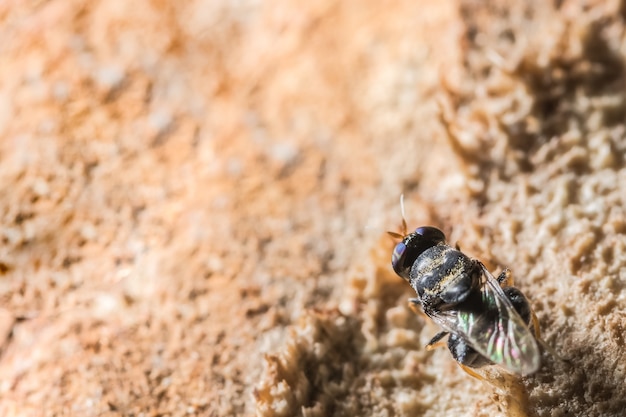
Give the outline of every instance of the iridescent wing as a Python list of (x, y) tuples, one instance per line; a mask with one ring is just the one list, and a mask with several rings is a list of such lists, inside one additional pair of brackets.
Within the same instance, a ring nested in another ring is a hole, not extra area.
[(536, 339), (510, 302), (497, 281), (489, 271), (480, 263), (483, 273), (483, 281), (481, 291), (480, 305), (469, 308), (455, 309), (435, 313), (430, 317), (445, 330), (460, 336), (475, 350), (493, 362), (516, 374), (527, 375), (537, 371), (540, 365), (540, 352)]

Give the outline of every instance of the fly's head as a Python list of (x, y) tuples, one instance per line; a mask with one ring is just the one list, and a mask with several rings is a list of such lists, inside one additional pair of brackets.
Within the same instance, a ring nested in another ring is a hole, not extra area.
[(410, 280), (410, 272), (414, 263), (421, 254), (428, 249), (434, 246), (445, 243), (445, 236), (442, 231), (434, 227), (425, 226), (417, 228), (414, 232), (404, 235), (391, 234), (394, 236), (402, 238), (400, 242), (396, 244), (392, 254), (392, 266), (395, 272), (401, 277), (408, 281)]

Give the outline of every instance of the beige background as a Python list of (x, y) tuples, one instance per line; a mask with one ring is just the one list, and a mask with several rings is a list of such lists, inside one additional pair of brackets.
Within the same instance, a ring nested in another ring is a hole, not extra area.
[[(440, 2), (350, 0), (341, 2), (235, 1), (56, 1), (1, 1), (0, 7), (0, 414), (27, 416), (191, 415), (424, 416), (459, 415), (617, 416), (626, 408), (626, 359), (624, 355), (626, 260), (625, 7), (617, 2), (594, 3), (558, 2), (558, 9), (536, 2)], [(533, 376), (489, 386), (463, 373), (444, 349), (426, 353), (424, 346), (438, 329), (405, 305), (413, 291), (388, 266), (393, 243), (384, 231), (400, 229), (399, 194), (404, 193), (409, 227), (432, 223), (495, 272), (508, 266), (536, 310), (545, 340), (570, 362), (566, 364), (546, 354), (543, 368)]]

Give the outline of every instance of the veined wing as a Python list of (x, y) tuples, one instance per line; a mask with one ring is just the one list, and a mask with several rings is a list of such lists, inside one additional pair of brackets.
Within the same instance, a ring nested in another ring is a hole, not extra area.
[(523, 375), (527, 375), (537, 371), (540, 365), (540, 352), (536, 339), (510, 302), (497, 281), (481, 262), (483, 273), (483, 284), (481, 290), (481, 296), (475, 301), (481, 305), (461, 306), (457, 309), (439, 312), (430, 317), (446, 331), (458, 334), (474, 349), (488, 359), (512, 372)]

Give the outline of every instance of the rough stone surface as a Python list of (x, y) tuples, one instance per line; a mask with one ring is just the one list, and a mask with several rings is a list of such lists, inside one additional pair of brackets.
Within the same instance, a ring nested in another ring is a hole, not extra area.
[[(626, 6), (619, 2), (488, 2), (446, 0), (441, 2), (350, 0), (341, 2), (116, 0), (100, 1), (71, 0), (42, 2), (6, 1), (0, 5), (0, 416), (231, 415), (288, 416), (619, 416), (626, 410), (626, 127)], [(566, 361), (545, 354), (540, 372), (520, 380), (488, 369), (493, 385), (464, 374), (444, 348), (429, 352), (423, 348), (438, 329), (406, 306), (412, 290), (389, 267), (393, 242), (384, 231), (400, 228), (399, 195), (404, 193), (409, 227), (429, 224), (439, 227), (468, 254), (481, 260), (495, 273), (508, 266), (537, 313), (544, 338)]]

